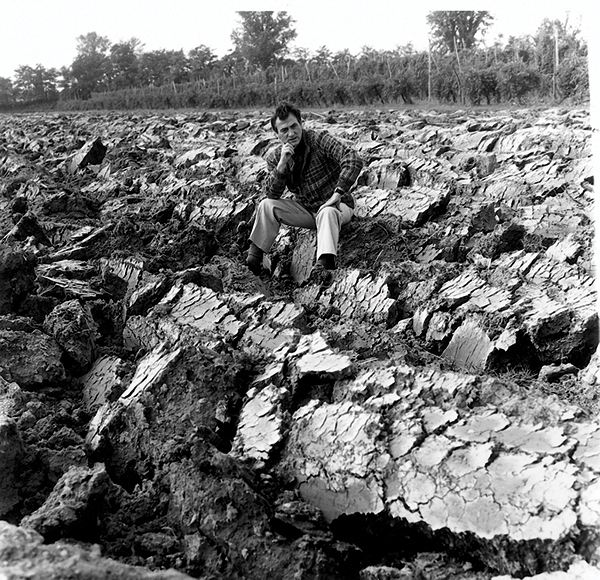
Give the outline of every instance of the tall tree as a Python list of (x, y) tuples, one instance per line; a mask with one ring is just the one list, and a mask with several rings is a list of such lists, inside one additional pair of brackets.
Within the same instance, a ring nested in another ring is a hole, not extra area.
[(57, 93), (56, 88), (56, 80), (58, 73), (55, 68), (47, 69), (39, 64), (35, 67), (27, 66), (28, 65), (20, 66), (15, 70), (15, 77), (14, 88), (20, 100), (37, 100), (50, 99), (55, 97)]
[(59, 77), (57, 81), (58, 87), (63, 91), (65, 95), (69, 95), (75, 89), (76, 81), (73, 75), (71, 68), (66, 66), (62, 66), (59, 72)]
[(110, 73), (111, 79), (111, 88), (118, 89), (129, 88), (135, 86), (139, 75), (139, 69), (138, 54), (142, 45), (141, 41), (136, 38), (114, 44), (110, 48), (110, 59), (111, 69)]
[(12, 81), (8, 78), (0, 77), (0, 106), (5, 105), (12, 103), (14, 99), (13, 94), (13, 86)]
[(189, 81), (189, 62), (182, 50), (177, 51), (161, 49), (144, 53), (140, 56), (139, 62), (140, 68), (140, 81), (145, 84), (158, 86), (170, 83), (180, 83)]
[(217, 59), (217, 57), (211, 49), (203, 44), (190, 50), (188, 54), (188, 59), (190, 71), (190, 75), (193, 80), (206, 79), (209, 75), (211, 69), (214, 65)]
[(275, 16), (273, 11), (237, 11), (241, 18), (241, 24), (232, 32), (231, 37), (236, 49), (244, 58), (248, 64), (258, 66), (264, 71), (270, 66), (277, 63), (286, 53), (289, 43), (298, 35), (292, 27), (293, 19), (285, 12), (278, 12)]
[(77, 51), (79, 56), (87, 56), (99, 54), (106, 55), (110, 49), (111, 43), (108, 37), (100, 36), (95, 32), (91, 32), (85, 35), (81, 35), (77, 37)]
[(165, 51), (168, 61), (168, 81), (172, 83), (180, 83), (189, 82), (190, 78), (189, 62), (183, 50), (176, 51), (174, 50)]
[(491, 14), (487, 11), (435, 11), (427, 14), (427, 21), (430, 27), (433, 39), (433, 44), (443, 52), (453, 52), (457, 50), (473, 48), (477, 41), (476, 37), (479, 32), (483, 35), (493, 21)]
[(79, 35), (77, 47), (78, 55), (73, 62), (71, 66), (71, 72), (76, 82), (76, 90), (82, 98), (90, 98), (92, 91), (103, 90), (107, 90), (109, 86), (110, 71), (111, 67), (109, 52), (111, 44), (108, 38), (100, 36), (94, 31), (85, 35)]

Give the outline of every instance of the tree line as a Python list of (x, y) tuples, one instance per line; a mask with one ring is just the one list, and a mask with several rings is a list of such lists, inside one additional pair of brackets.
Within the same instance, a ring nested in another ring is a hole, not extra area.
[(542, 100), (560, 101), (566, 98), (581, 102), (589, 98), (589, 84), (587, 44), (568, 22), (543, 20), (535, 34), (510, 38), (503, 44), (499, 38), (491, 47), (481, 42), (494, 17), (487, 11), (438, 11), (427, 14), (431, 43), (428, 51), (415, 51), (410, 43), (392, 50), (377, 50), (366, 46), (355, 56), (347, 50), (332, 52), (325, 45), (314, 52), (301, 48), (289, 49), (296, 36), (293, 19), (286, 13), (241, 11), (239, 26), (230, 33), (235, 49), (220, 59), (207, 45), (200, 45), (186, 53), (182, 50), (164, 50), (144, 51), (142, 42), (136, 38), (116, 43), (94, 32), (78, 37), (77, 55), (71, 64), (58, 70), (24, 65), (16, 68), (14, 81), (0, 77), (0, 105), (4, 110), (29, 105), (68, 110), (153, 108), (237, 108), (251, 106), (269, 106), (284, 98), (305, 106), (408, 104), (423, 100), (464, 105), (538, 102)]

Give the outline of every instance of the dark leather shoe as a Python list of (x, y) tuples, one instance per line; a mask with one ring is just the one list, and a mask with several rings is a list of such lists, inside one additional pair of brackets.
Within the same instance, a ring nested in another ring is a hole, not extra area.
[(308, 279), (308, 283), (316, 284), (322, 287), (327, 287), (331, 285), (333, 278), (334, 270), (328, 269), (321, 263), (317, 262), (313, 267), (311, 271)]
[(257, 276), (261, 273), (262, 267), (262, 259), (260, 259), (253, 257), (248, 257), (246, 260), (246, 264), (247, 266), (253, 274)]

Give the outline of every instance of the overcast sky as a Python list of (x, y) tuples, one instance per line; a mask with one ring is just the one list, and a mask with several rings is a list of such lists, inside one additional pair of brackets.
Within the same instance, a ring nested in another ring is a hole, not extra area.
[(426, 49), (427, 43), (426, 13), (443, 9), (488, 10), (495, 16), (495, 23), (484, 38), (490, 46), (500, 33), (505, 38), (535, 33), (543, 18), (566, 20), (582, 30), (584, 37), (591, 41), (592, 22), (599, 24), (595, 10), (585, 7), (594, 5), (593, 0), (542, 0), (482, 0), (469, 2), (453, 0), (312, 0), (277, 1), (243, 0), (101, 0), (3, 0), (0, 12), (0, 76), (14, 79), (14, 70), (21, 65), (41, 65), (47, 68), (69, 66), (76, 55), (77, 37), (93, 31), (114, 43), (136, 37), (143, 43), (145, 51), (161, 49), (188, 51), (201, 44), (208, 46), (220, 57), (232, 50), (231, 31), (240, 23), (236, 10), (285, 10), (292, 16), (297, 35), (294, 45), (313, 51), (324, 45), (334, 52), (348, 48), (352, 54), (358, 54), (364, 45), (378, 50), (393, 49), (411, 42), (417, 50)]

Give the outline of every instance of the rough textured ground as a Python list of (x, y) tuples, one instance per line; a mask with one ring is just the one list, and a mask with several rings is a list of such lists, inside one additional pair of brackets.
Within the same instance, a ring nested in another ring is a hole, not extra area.
[(306, 126), (327, 130), (353, 144), (366, 162), (355, 189), (356, 214), (341, 236), (339, 267), (329, 288), (316, 286), (308, 278), (315, 251), (312, 233), (283, 229), (258, 278), (243, 266), (248, 233), (266, 172), (263, 156), (274, 142), (266, 111), (218, 113), (42, 114), (0, 117), (0, 519), (0, 572), (11, 578), (291, 578), (504, 580), (527, 576), (545, 580), (598, 578), (600, 514), (600, 426), (598, 419), (598, 324), (594, 259), (594, 194), (589, 114), (585, 109), (520, 110), (490, 112), (390, 110), (307, 113)]

